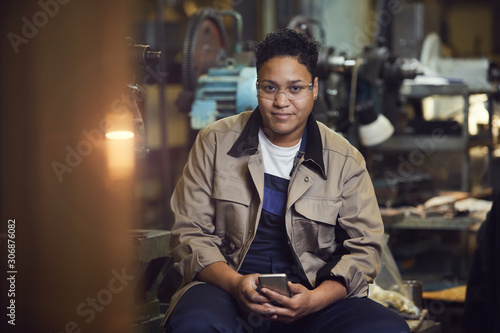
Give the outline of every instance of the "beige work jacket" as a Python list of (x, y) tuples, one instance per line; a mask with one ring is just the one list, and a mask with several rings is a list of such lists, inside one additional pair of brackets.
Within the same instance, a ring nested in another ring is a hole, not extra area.
[[(372, 282), (378, 270), (383, 232), (383, 225), (371, 180), (365, 166), (364, 158), (347, 140), (310, 116), (308, 120), (308, 140), (305, 154), (291, 176), (286, 207), (285, 223), (290, 247), (298, 267), (313, 287), (326, 278), (341, 278), (345, 283), (348, 293), (347, 297), (360, 297), (368, 295), (368, 283)], [(261, 153), (258, 143), (258, 128), (263, 123), (258, 109), (222, 119), (201, 130), (192, 148), (181, 178), (177, 185), (171, 200), (171, 207), (175, 216), (175, 223), (172, 230), (171, 254), (175, 260), (175, 267), (181, 274), (183, 278), (181, 291), (175, 294), (172, 303), (195, 279), (197, 273), (210, 264), (221, 261), (238, 270), (253, 239), (257, 229), (262, 207), (264, 186), (264, 172)], [(343, 230), (344, 237), (339, 241), (337, 230)]]

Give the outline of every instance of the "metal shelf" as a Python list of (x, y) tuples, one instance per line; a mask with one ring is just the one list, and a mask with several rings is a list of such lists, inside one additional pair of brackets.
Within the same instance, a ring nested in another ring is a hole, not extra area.
[(467, 84), (458, 84), (440, 85), (418, 84), (409, 83), (405, 82), (402, 86), (400, 92), (402, 96), (410, 98), (422, 98), (434, 95), (446, 95), (450, 96), (457, 95), (469, 95), (470, 93)]
[(386, 152), (402, 152), (422, 148), (422, 143), (431, 140), (435, 143), (434, 148), (435, 151), (462, 151), (465, 149), (480, 146), (488, 146), (493, 144), (492, 139), (486, 136), (470, 136), (466, 138), (456, 135), (447, 135), (442, 137), (438, 140), (445, 140), (442, 142), (436, 143), (436, 137), (429, 135), (411, 135), (397, 134), (375, 148), (377, 151)]
[(405, 83), (402, 85), (400, 93), (403, 97), (411, 99), (421, 99), (431, 96), (452, 96), (459, 95), (464, 98), (464, 114), (462, 126), (462, 133), (458, 134), (426, 135), (402, 134), (396, 134), (388, 140), (372, 149), (381, 152), (406, 152), (419, 149), (422, 149), (423, 143), (427, 143), (432, 142), (433, 151), (437, 152), (452, 151), (456, 151), (463, 152), (462, 165), (462, 169), (461, 190), (468, 192), (471, 190), (470, 177), (470, 154), (469, 149), (473, 147), (483, 146), (488, 147), (489, 151), (490, 176), (491, 174), (491, 160), (493, 149), (492, 118), (493, 108), (492, 99), (488, 97), (488, 103), (489, 121), (487, 133), (471, 136), (469, 133), (469, 99), (470, 95), (483, 93), (489, 96), (492, 91), (475, 91), (470, 90), (466, 84), (432, 85)]

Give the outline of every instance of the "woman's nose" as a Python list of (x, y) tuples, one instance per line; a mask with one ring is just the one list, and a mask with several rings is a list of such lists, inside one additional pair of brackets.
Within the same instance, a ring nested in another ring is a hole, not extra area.
[(281, 106), (279, 107), (287, 106), (290, 102), (288, 98), (285, 93), (286, 92), (279, 91), (277, 94), (277, 96), (275, 98), (274, 104)]

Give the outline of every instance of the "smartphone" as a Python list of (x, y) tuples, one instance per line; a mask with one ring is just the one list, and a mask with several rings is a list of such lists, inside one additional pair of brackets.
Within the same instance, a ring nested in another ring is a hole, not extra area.
[(286, 274), (282, 273), (276, 274), (263, 274), (259, 275), (259, 290), (264, 287), (270, 289), (279, 293), (286, 296), (291, 297), (290, 292), (288, 288), (287, 282), (287, 278)]

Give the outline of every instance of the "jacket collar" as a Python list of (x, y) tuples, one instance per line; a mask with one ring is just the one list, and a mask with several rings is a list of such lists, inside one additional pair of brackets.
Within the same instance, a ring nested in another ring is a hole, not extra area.
[[(262, 116), (258, 107), (257, 107), (249, 118), (242, 132), (227, 154), (234, 157), (238, 157), (246, 154), (250, 155), (257, 154), (259, 142), (258, 137), (259, 128), (263, 126)], [(323, 159), (323, 149), (321, 135), (318, 126), (314, 117), (311, 112), (308, 118), (306, 126), (307, 126), (307, 144), (303, 164), (309, 168), (314, 169), (322, 175), (325, 180), (327, 179)]]

